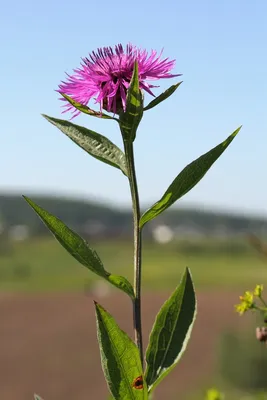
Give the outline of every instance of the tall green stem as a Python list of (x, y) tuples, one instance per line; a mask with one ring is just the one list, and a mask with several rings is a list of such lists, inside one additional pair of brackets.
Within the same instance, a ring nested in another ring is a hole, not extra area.
[(131, 193), (132, 201), (133, 216), (134, 230), (134, 288), (135, 298), (133, 301), (133, 318), (134, 328), (135, 342), (139, 350), (142, 364), (143, 366), (143, 352), (142, 333), (141, 310), (141, 264), (142, 250), (141, 229), (139, 228), (140, 214), (140, 209), (138, 189), (135, 168), (133, 145), (133, 143), (129, 141), (124, 140), (124, 146), (128, 169), (129, 175), (129, 181)]

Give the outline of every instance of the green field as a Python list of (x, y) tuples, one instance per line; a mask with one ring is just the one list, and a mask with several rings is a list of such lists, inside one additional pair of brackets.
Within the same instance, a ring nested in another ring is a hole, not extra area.
[[(191, 269), (196, 287), (203, 288), (248, 288), (262, 282), (266, 276), (267, 266), (254, 249), (249, 248), (243, 241), (234, 241), (223, 242), (206, 240), (199, 242), (181, 242), (164, 245), (157, 245), (153, 243), (145, 243), (143, 253), (143, 283), (145, 289), (173, 289), (179, 280), (182, 272), (187, 265)], [(51, 237), (42, 239), (16, 243), (12, 244), (10, 252), (0, 255), (0, 291), (81, 291), (92, 282), (99, 278), (82, 266), (73, 258)], [(89, 243), (98, 253), (108, 271), (117, 274), (125, 275), (132, 282), (132, 244), (127, 242), (104, 241), (106, 242)]]

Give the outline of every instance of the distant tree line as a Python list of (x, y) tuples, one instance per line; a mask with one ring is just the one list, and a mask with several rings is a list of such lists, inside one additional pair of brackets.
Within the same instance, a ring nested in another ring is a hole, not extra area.
[[(69, 199), (64, 198), (32, 195), (31, 198), (38, 204), (54, 215), (61, 219), (70, 227), (79, 232), (86, 231), (90, 225), (105, 227), (105, 231), (109, 234), (115, 233), (124, 235), (131, 234), (131, 225), (132, 219), (131, 210), (121, 210), (92, 202), (88, 201)], [(197, 227), (208, 234), (212, 232), (219, 227), (223, 227), (234, 233), (247, 233), (252, 232), (256, 233), (267, 232), (267, 219), (243, 215), (234, 215), (211, 211), (204, 211), (193, 209), (177, 208), (173, 207), (170, 211), (151, 222), (146, 230), (146, 234), (158, 224), (165, 224), (172, 228), (191, 226), (192, 227)], [(23, 198), (17, 195), (10, 195), (4, 194), (0, 196), (0, 225), (5, 226), (6, 228), (18, 225), (27, 225), (31, 235), (43, 235), (48, 234), (48, 231)]]

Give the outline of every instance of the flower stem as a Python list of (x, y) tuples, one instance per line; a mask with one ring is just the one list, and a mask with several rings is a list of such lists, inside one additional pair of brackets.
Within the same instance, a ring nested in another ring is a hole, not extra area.
[(267, 307), (267, 303), (265, 301), (262, 297), (261, 295), (259, 296), (258, 296), (262, 303), (264, 304), (265, 308)]
[(132, 200), (133, 219), (134, 227), (134, 291), (135, 297), (133, 301), (133, 318), (134, 330), (135, 342), (139, 350), (141, 362), (143, 366), (143, 352), (142, 333), (141, 310), (141, 275), (142, 247), (141, 230), (139, 226), (140, 216), (140, 209), (138, 189), (135, 168), (134, 156), (133, 143), (129, 141), (124, 140), (124, 146), (129, 176), (128, 175), (130, 187)]

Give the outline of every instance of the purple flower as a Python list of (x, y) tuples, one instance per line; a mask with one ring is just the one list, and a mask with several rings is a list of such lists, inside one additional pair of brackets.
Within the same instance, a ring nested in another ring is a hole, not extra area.
[[(147, 80), (151, 81), (163, 78), (170, 78), (180, 76), (180, 74), (172, 75), (170, 72), (174, 66), (176, 60), (161, 59), (162, 52), (158, 55), (153, 49), (150, 54), (145, 50), (137, 48), (131, 44), (127, 44), (126, 51), (120, 43), (114, 50), (110, 47), (101, 48), (89, 55), (89, 57), (82, 59), (81, 68), (75, 69), (73, 75), (67, 75), (67, 80), (59, 85), (58, 92), (68, 95), (74, 100), (86, 106), (93, 97), (96, 103), (100, 103), (100, 110), (104, 109), (117, 115), (123, 109), (125, 112), (127, 91), (132, 76), (135, 59), (138, 63), (140, 89), (144, 90), (153, 96), (151, 89), (156, 86), (147, 83)], [(64, 99), (60, 99), (67, 102), (65, 111), (72, 111), (73, 117), (77, 116), (80, 112)]]

